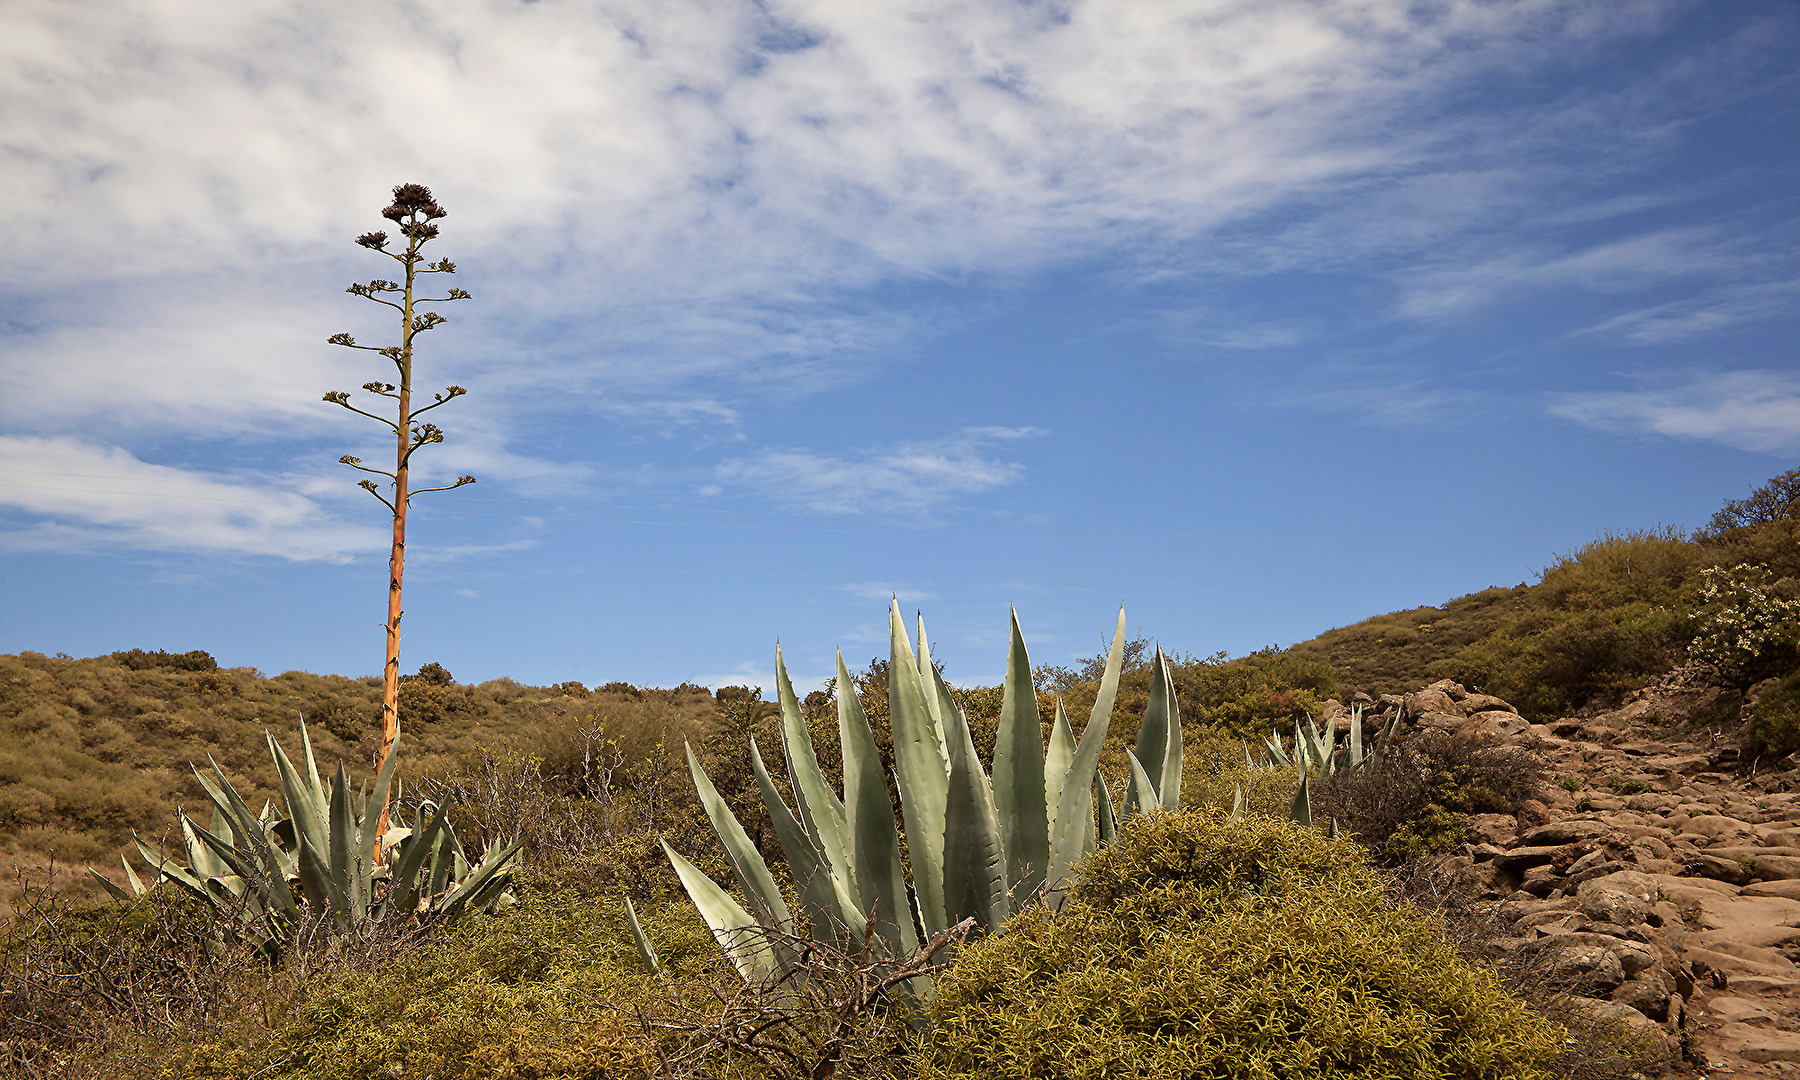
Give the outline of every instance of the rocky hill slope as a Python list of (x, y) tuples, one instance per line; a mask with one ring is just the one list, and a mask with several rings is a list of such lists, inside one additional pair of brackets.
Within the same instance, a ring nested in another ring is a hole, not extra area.
[(1586, 1010), (1627, 1025), (1657, 1043), (1671, 1067), (1681, 1072), (1777, 1076), (1800, 1072), (1800, 780), (1800, 770), (1769, 771), (1741, 758), (1730, 724), (1695, 723), (1754, 707), (1731, 689), (1711, 686), (1689, 669), (1666, 676), (1617, 709), (1540, 724), (1528, 723), (1503, 702), (1444, 680), (1414, 693), (1370, 704), (1384, 710), (1405, 707), (1411, 728), (1455, 728), (1493, 743), (1525, 748), (1545, 764), (1557, 782), (1514, 814), (1478, 814), (1467, 820), (1468, 842), (1429, 867), (1488, 905), (1503, 929), (1487, 947), (1520, 960), (1536, 960), (1547, 975), (1579, 996)]

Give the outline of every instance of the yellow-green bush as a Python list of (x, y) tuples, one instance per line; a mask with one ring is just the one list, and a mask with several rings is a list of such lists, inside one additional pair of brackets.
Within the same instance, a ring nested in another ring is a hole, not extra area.
[(1122, 831), (1118, 843), (1087, 858), (1068, 904), (1059, 915), (1023, 914), (1004, 933), (966, 947), (939, 986), (921, 1072), (938, 1077), (1142, 1078), (1160, 1080), (1346, 1077), (1546, 1077), (1541, 1064), (1560, 1048), (1561, 1032), (1507, 993), (1493, 975), (1465, 964), (1426, 914), (1385, 900), (1382, 883), (1353, 845), (1269, 816), (1233, 823), (1217, 812), (1155, 814)]

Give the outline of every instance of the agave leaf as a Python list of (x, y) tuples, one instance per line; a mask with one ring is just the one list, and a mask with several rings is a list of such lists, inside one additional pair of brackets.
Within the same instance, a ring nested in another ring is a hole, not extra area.
[[(1052, 730), (1044, 761), (1046, 817), (1050, 835), (1054, 835), (1054, 824), (1061, 790), (1075, 753), (1076, 743), (1060, 695), (1056, 700)], [(1046, 860), (1049, 854), (1046, 845)]]
[(854, 867), (846, 836), (845, 809), (822, 773), (810, 733), (788, 675), (779, 643), (776, 658), (777, 689), (780, 709), (782, 746), (801, 823), (829, 865), (833, 874), (855, 889)]
[(1049, 858), (1049, 813), (1046, 803), (1046, 773), (1044, 740), (1028, 655), (1015, 610), (1011, 612), (1011, 635), (994, 756), (993, 799), (1006, 855), (1006, 877), (1022, 898), (1031, 896), (1042, 886)]
[(927, 696), (896, 601), (890, 609), (889, 705), (893, 739), (895, 775), (901, 801), (920, 922), (927, 938), (948, 929), (943, 891), (945, 818), (950, 778), (941, 752), (942, 734), (927, 703)]
[(388, 805), (388, 798), (393, 782), (397, 764), (397, 755), (400, 739), (398, 732), (379, 768), (373, 792), (361, 798), (362, 807), (358, 815), (356, 850), (363, 858), (362, 888), (367, 896), (371, 885), (371, 875), (379, 859), (377, 846), (381, 838), (375, 835), (379, 822), (379, 812), (372, 815), (368, 812), (369, 806), (384, 807)]
[(1312, 825), (1312, 817), (1310, 799), (1310, 777), (1303, 776), (1297, 790), (1289, 815), (1291, 819), (1303, 825), (1308, 826)]
[(328, 866), (334, 886), (333, 901), (342, 905), (342, 917), (352, 925), (360, 922), (367, 916), (367, 898), (360, 886), (361, 871), (357, 864), (359, 856), (356, 824), (353, 818), (353, 795), (346, 771), (340, 762), (329, 799), (331, 847), (328, 852)]
[[(285, 753), (271, 735), (265, 733), (276, 765), (283, 798), (288, 810), (288, 816), (294, 823), (298, 848), (310, 844), (316, 851), (328, 849), (326, 818), (326, 809), (322, 797), (315, 799), (314, 791), (295, 769)], [(310, 747), (308, 743), (308, 760), (310, 763)]]
[(185, 813), (178, 811), (178, 822), (188, 866), (201, 881), (229, 872), (225, 863), (205, 844), (199, 840), (196, 834), (197, 827)]
[(1247, 811), (1247, 801), (1244, 791), (1241, 786), (1234, 785), (1234, 796), (1233, 805), (1230, 815), (1230, 820), (1235, 822), (1243, 819)]
[(326, 855), (317, 850), (302, 834), (297, 860), (298, 876), (309, 907), (329, 911), (335, 924), (341, 932), (349, 932), (350, 928), (346, 915), (346, 906), (341, 897), (335, 894), (335, 886)]
[(778, 953), (785, 951), (779, 944), (769, 941), (757, 921), (721, 888), (673, 849), (666, 840), (661, 843), (687, 893), (720, 946), (745, 980), (754, 981), (765, 979), (790, 966)]
[[(137, 895), (142, 895), (143, 891), (140, 885), (135, 894), (122, 888), (90, 867), (88, 867), (89, 874), (109, 892), (116, 899), (129, 902)], [(129, 865), (125, 864), (127, 872), (131, 873)], [(134, 874), (133, 883), (138, 885)]]
[(423, 804), (416, 814), (416, 829), (401, 847), (390, 868), (390, 891), (384, 906), (384, 914), (404, 912), (409, 915), (417, 910), (420, 896), (420, 872), (440, 845), (439, 841), (447, 827), (448, 806), (434, 806), (428, 823), (426, 816), (428, 804)]
[(690, 773), (704, 809), (739, 883), (765, 925), (790, 933), (794, 930), (791, 914), (763, 858), (710, 780), (689, 745), (686, 750)]
[(435, 917), (446, 920), (456, 919), (465, 907), (483, 908), (485, 899), (491, 899), (503, 888), (510, 873), (510, 863), (524, 845), (522, 838), (502, 848), (486, 853), (481, 863), (460, 876), (457, 882), (430, 913)]
[(1097, 828), (1100, 845), (1110, 844), (1115, 840), (1118, 826), (1118, 821), (1108, 787), (1103, 777), (1096, 773), (1095, 784), (1098, 801), (1097, 815), (1098, 819)]
[(825, 855), (782, 800), (778, 790), (769, 775), (754, 737), (750, 743), (751, 761), (764, 804), (789, 867), (790, 876), (802, 891), (801, 901), (811, 919), (813, 936), (821, 940), (842, 942), (860, 938), (867, 922), (850, 893), (855, 884), (839, 877)]
[[(209, 757), (209, 763), (218, 781), (216, 785), (196, 769), (191, 770), (213, 804), (215, 818), (222, 814), (229, 828), (233, 846), (249, 852), (265, 863), (271, 862), (272, 857), (267, 851), (267, 839), (260, 822), (251, 818), (247, 807), (217, 764)], [(225, 834), (215, 821), (211, 831), (222, 839)]]
[(947, 918), (953, 923), (972, 916), (982, 930), (997, 930), (1012, 913), (1007, 877), (1007, 857), (988, 779), (975, 752), (968, 725), (959, 707), (950, 701), (946, 711), (946, 736), (952, 740), (944, 844), (944, 887)]
[(157, 872), (154, 881), (171, 880), (201, 900), (210, 899), (203, 883), (188, 870), (174, 860), (166, 858), (146, 844), (134, 834), (133, 840), (147, 866)]
[(309, 735), (303, 717), (300, 721), (300, 737), (305, 768), (305, 774), (309, 787), (309, 791), (316, 806), (323, 812), (327, 805), (326, 793), (322, 785)]
[(909, 956), (918, 950), (918, 938), (899, 851), (898, 833), (880, 756), (840, 651), (836, 657), (838, 726), (843, 757), (846, 824), (861, 908), (875, 922), (875, 932), (887, 942), (893, 957)]
[(1047, 883), (1054, 889), (1092, 842), (1092, 778), (1096, 776), (1100, 754), (1110, 720), (1119, 682), (1126, 623), (1124, 611), (1121, 607), (1096, 701), (1058, 795)]
[(197, 878), (204, 881), (224, 876), (229, 873), (244, 877), (256, 876), (259, 869), (246, 854), (212, 831), (195, 825), (184, 816), (182, 820), (183, 828), (191, 839), (195, 847), (204, 849), (207, 856), (206, 863), (210, 869), (203, 870), (194, 860), (190, 859), (189, 866)]
[(1137, 743), (1137, 755), (1160, 797), (1162, 809), (1178, 809), (1183, 767), (1183, 745), (1178, 706), (1167, 659), (1157, 645), (1153, 661), (1151, 693)]
[(627, 896), (625, 903), (627, 918), (640, 958), (647, 971), (658, 976), (665, 975), (658, 956), (644, 930), (631, 899)]
[(945, 726), (946, 718), (943, 709), (944, 697), (934, 694), (928, 670), (935, 674), (936, 667), (931, 658), (931, 650), (922, 613), (918, 613), (916, 617), (918, 640), (918, 650), (913, 659), (913, 665), (926, 689), (925, 697), (927, 708), (931, 716), (944, 768), (947, 776), (949, 767), (949, 737)]
[(1352, 707), (1351, 714), (1348, 753), (1349, 764), (1351, 768), (1360, 768), (1364, 762), (1364, 755), (1362, 735), (1362, 708), (1359, 704)]
[(1131, 772), (1126, 803), (1128, 816), (1133, 813), (1144, 814), (1161, 807), (1162, 799), (1154, 781), (1137, 756), (1135, 750), (1128, 748), (1126, 754)]

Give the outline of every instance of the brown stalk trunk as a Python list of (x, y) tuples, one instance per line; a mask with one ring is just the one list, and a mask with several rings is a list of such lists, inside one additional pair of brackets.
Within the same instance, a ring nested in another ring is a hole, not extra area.
[[(381, 744), (376, 766), (386, 760), (398, 736), (399, 647), (405, 550), (406, 513), (408, 505), (408, 464), (410, 436), (411, 352), (416, 239), (409, 239), (404, 302), (399, 395), (399, 423), (393, 509), (393, 523), (387, 620), (385, 627), (385, 653)], [(389, 800), (383, 798), (370, 857), (378, 865), (381, 861), (381, 839), (389, 829)]]

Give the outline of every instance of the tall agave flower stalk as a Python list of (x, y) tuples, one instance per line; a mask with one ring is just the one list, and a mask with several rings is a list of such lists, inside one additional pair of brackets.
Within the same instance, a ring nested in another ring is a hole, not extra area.
[[(834, 791), (823, 775), (779, 648), (776, 660), (782, 748), (794, 804), (790, 809), (752, 740), (751, 761), (812, 935), (825, 940), (872, 942), (895, 961), (915, 955), (923, 943), (969, 919), (978, 930), (996, 930), (1022, 905), (1040, 898), (1058, 904), (1061, 884), (1078, 858), (1113, 832), (1118, 821), (1097, 767), (1118, 689), (1126, 622), (1121, 609), (1095, 705), (1078, 743), (1059, 700), (1048, 746), (1044, 739), (1027, 652), (1015, 612), (991, 777), (976, 755), (967, 718), (932, 663), (921, 618), (915, 652), (896, 603), (890, 609), (889, 707), (901, 820), (895, 820), (885, 771), (840, 651), (837, 660), (837, 720), (843, 759), (843, 792)], [(749, 907), (745, 907), (667, 844), (662, 845), (686, 890), (727, 955), (746, 980), (775, 977), (793, 968), (796, 919), (766, 864), (689, 749), (688, 762), (699, 796)], [(1156, 651), (1151, 699), (1131, 760), (1125, 814), (1177, 806), (1182, 770), (1180, 721), (1166, 659)], [(655, 953), (634, 916), (631, 927), (646, 965), (656, 970)], [(904, 871), (899, 842), (903, 828), (911, 877)]]

